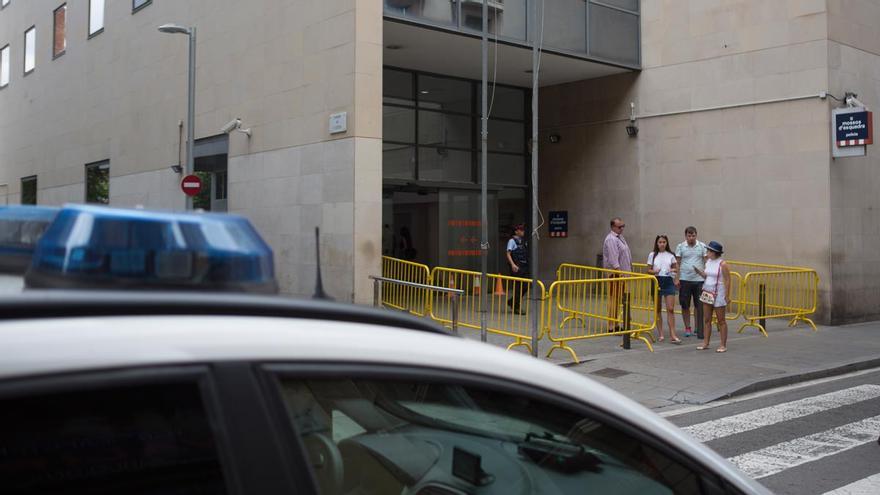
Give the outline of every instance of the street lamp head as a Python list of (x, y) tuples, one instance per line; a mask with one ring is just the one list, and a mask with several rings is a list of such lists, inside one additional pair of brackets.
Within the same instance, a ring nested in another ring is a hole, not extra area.
[(191, 33), (191, 29), (175, 24), (170, 23), (168, 24), (164, 24), (158, 27), (158, 31), (165, 33), (183, 34), (190, 35)]

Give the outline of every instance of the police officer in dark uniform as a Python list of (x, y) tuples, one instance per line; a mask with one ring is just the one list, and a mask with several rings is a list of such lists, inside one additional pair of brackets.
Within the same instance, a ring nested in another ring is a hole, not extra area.
[[(506, 251), (506, 255), (510, 270), (510, 275), (515, 277), (524, 278), (529, 278), (530, 274), (528, 258), (528, 243), (525, 237), (525, 225), (520, 223), (513, 226), (514, 234), (508, 242)], [(511, 289), (511, 296), (508, 301), (508, 305), (512, 307), (513, 311), (524, 315), (522, 308), (522, 300), (528, 290), (529, 283), (523, 282), (515, 282), (513, 291)]]

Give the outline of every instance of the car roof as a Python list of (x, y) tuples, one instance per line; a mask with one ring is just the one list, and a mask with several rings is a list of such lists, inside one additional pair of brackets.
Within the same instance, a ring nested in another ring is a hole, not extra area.
[(634, 402), (589, 379), (548, 362), (462, 338), (452, 338), (433, 324), (389, 311), (313, 300), (296, 300), (262, 296), (149, 293), (61, 292), (47, 291), (0, 299), (0, 379), (129, 367), (206, 363), (227, 361), (359, 363), (445, 369), (538, 387), (552, 394), (590, 404), (604, 412), (640, 426), (710, 465), (753, 492), (767, 493), (723, 459), (663, 419)]

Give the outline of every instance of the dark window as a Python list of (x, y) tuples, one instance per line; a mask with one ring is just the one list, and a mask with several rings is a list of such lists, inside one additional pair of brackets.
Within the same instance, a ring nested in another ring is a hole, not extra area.
[(483, 488), (495, 493), (636, 493), (696, 495), (706, 493), (719, 494), (724, 492), (701, 483), (714, 477), (705, 477), (669, 447), (656, 447), (643, 432), (632, 431), (560, 406), (525, 396), (463, 385), (439, 383), (435, 380), (421, 382), (354, 379), (299, 380), (281, 379), (281, 392), (291, 423), (303, 442), (322, 494), (349, 493), (475, 493)]
[(132, 14), (151, 4), (153, 0), (132, 0)]
[(26, 205), (37, 205), (37, 175), (33, 176), (27, 177), (21, 179), (21, 204)]
[(36, 33), (35, 26), (33, 26), (25, 31), (24, 40), (24, 74), (27, 75), (34, 71), (36, 63)]
[(0, 477), (3, 481), (2, 492), (14, 494), (72, 493), (153, 495), (166, 494), (226, 494), (224, 478), (215, 442), (214, 431), (205, 410), (197, 383), (170, 383), (78, 391), (0, 400)]
[(226, 200), (228, 195), (228, 173), (225, 171), (221, 171), (219, 172), (215, 172), (213, 178), (215, 182), (214, 189), (214, 200)]
[(420, 107), (439, 111), (469, 113), (473, 112), (473, 98), (472, 85), (469, 81), (421, 74), (418, 77), (418, 101)]
[(66, 50), (66, 17), (67, 5), (63, 4), (54, 11), (53, 15), (54, 19), (53, 34), (53, 58), (56, 58), (64, 54)]
[(108, 160), (85, 165), (85, 181), (86, 185), (85, 190), (86, 195), (85, 199), (86, 203), (109, 204), (109, 170), (110, 164)]
[[(383, 84), (384, 103), (383, 114), (383, 179), (470, 183), (478, 182), (478, 166), (480, 158), (480, 111), (477, 98), (480, 93), (480, 82), (463, 79), (385, 68)], [(499, 163), (503, 161), (506, 165), (493, 166), (490, 162), (490, 181), (497, 185), (527, 186), (522, 171), (526, 159), (527, 103), (526, 93), (522, 88), (493, 85), (488, 89), (491, 100), (489, 134), (489, 151), (517, 156), (494, 159)]]
[(89, 0), (89, 30), (88, 28), (89, 38), (102, 32), (104, 28), (105, 8), (105, 0)]
[(10, 48), (8, 44), (0, 49), (0, 88), (6, 87), (9, 83), (10, 79)]

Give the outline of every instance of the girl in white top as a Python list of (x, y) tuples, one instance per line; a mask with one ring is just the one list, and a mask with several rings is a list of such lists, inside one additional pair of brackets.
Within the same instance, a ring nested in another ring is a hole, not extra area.
[(727, 297), (730, 293), (731, 281), (730, 272), (726, 262), (722, 259), (723, 251), (722, 244), (712, 240), (707, 246), (707, 259), (704, 270), (696, 269), (697, 273), (706, 279), (703, 285), (703, 293), (709, 292), (715, 297), (712, 304), (706, 303), (703, 297), (704, 334), (704, 343), (696, 349), (703, 350), (709, 349), (713, 313), (716, 318), (722, 344), (715, 351), (719, 353), (726, 352), (728, 329), (725, 315), (727, 303)]
[(676, 291), (673, 277), (677, 270), (677, 263), (674, 253), (670, 250), (668, 236), (661, 234), (656, 237), (653, 251), (649, 255), (647, 261), (649, 273), (655, 275), (658, 281), (659, 289), (659, 296), (656, 302), (656, 316), (657, 328), (659, 335), (658, 342), (664, 341), (662, 314), (662, 302), (665, 302), (667, 313), (667, 326), (669, 330), (670, 341), (675, 344), (681, 343), (675, 332), (675, 316), (674, 312)]

